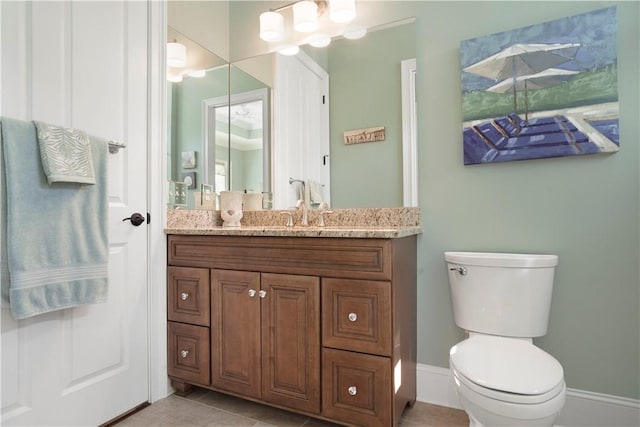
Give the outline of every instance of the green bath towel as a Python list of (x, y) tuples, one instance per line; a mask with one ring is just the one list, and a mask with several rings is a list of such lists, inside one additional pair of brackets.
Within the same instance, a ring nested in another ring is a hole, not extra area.
[(2, 150), (4, 165), (3, 180), (6, 192), (6, 234), (4, 234), (9, 275), (9, 287), (3, 277), (3, 295), (8, 295), (12, 313), (17, 320), (56, 310), (87, 304), (103, 302), (107, 300), (108, 280), (108, 211), (107, 188), (107, 143), (91, 138), (91, 152), (95, 174), (95, 185), (61, 182), (49, 184), (42, 167), (35, 123), (2, 118)]

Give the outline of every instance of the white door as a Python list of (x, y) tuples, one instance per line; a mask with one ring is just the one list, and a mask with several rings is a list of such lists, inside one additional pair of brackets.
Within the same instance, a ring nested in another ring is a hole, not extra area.
[(107, 303), (79, 307), (14, 321), (6, 304), (2, 306), (2, 333), (0, 342), (2, 351), (2, 425), (99, 425), (148, 400), (149, 396), (148, 350), (147, 225), (135, 226), (121, 220), (137, 211), (147, 216), (147, 3), (122, 1), (88, 2), (2, 2), (0, 12), (2, 26), (1, 93), (1, 115), (26, 120), (34, 119), (83, 130), (93, 135), (125, 144), (126, 148), (115, 154), (109, 154), (109, 298)]
[(289, 182), (289, 178), (300, 180), (313, 180), (323, 185), (323, 199), (330, 204), (329, 124), (329, 75), (307, 55), (301, 52), (294, 56), (276, 55), (274, 91), (274, 134), (273, 143), (274, 209), (284, 209), (295, 207), (297, 199), (293, 187)]

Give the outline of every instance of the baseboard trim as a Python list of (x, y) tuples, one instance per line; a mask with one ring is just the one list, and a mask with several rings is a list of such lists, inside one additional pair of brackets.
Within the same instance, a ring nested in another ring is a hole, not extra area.
[[(640, 426), (640, 400), (575, 389), (567, 389), (567, 400), (556, 424), (564, 426), (586, 426), (599, 427), (606, 426), (613, 427)], [(461, 409), (460, 404), (454, 389), (449, 369), (445, 368), (422, 364), (417, 364), (417, 400), (423, 402), (434, 404), (447, 407)]]

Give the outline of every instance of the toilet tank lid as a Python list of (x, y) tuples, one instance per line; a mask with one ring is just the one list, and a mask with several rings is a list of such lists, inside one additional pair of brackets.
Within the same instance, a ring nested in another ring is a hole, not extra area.
[(450, 362), (457, 371), (474, 383), (486, 388), (512, 393), (527, 395), (536, 395), (545, 393), (556, 387), (563, 379), (563, 368), (557, 360), (530, 342), (522, 339), (482, 335), (475, 335), (453, 346), (450, 351)]
[(480, 266), (533, 268), (542, 267), (555, 267), (558, 263), (558, 255), (536, 254), (495, 253), (485, 252), (448, 252), (445, 252), (445, 261), (458, 264)]

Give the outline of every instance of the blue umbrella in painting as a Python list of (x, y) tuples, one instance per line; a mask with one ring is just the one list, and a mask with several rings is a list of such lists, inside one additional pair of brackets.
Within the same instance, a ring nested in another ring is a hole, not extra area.
[(517, 77), (536, 74), (574, 59), (580, 44), (576, 43), (556, 43), (550, 44), (534, 43), (532, 44), (514, 44), (493, 55), (462, 69), (464, 71), (492, 79), (496, 81), (512, 78), (513, 83), (514, 105), (514, 112), (517, 112), (517, 101), (516, 97)]
[(565, 82), (580, 72), (555, 68), (549, 68), (538, 73), (529, 75), (518, 76), (515, 80), (514, 86), (514, 79), (510, 78), (504, 80), (488, 88), (487, 91), (498, 93), (505, 93), (511, 90), (520, 91), (524, 91), (525, 95), (525, 122), (528, 122), (528, 100), (527, 91), (530, 90), (546, 88)]

